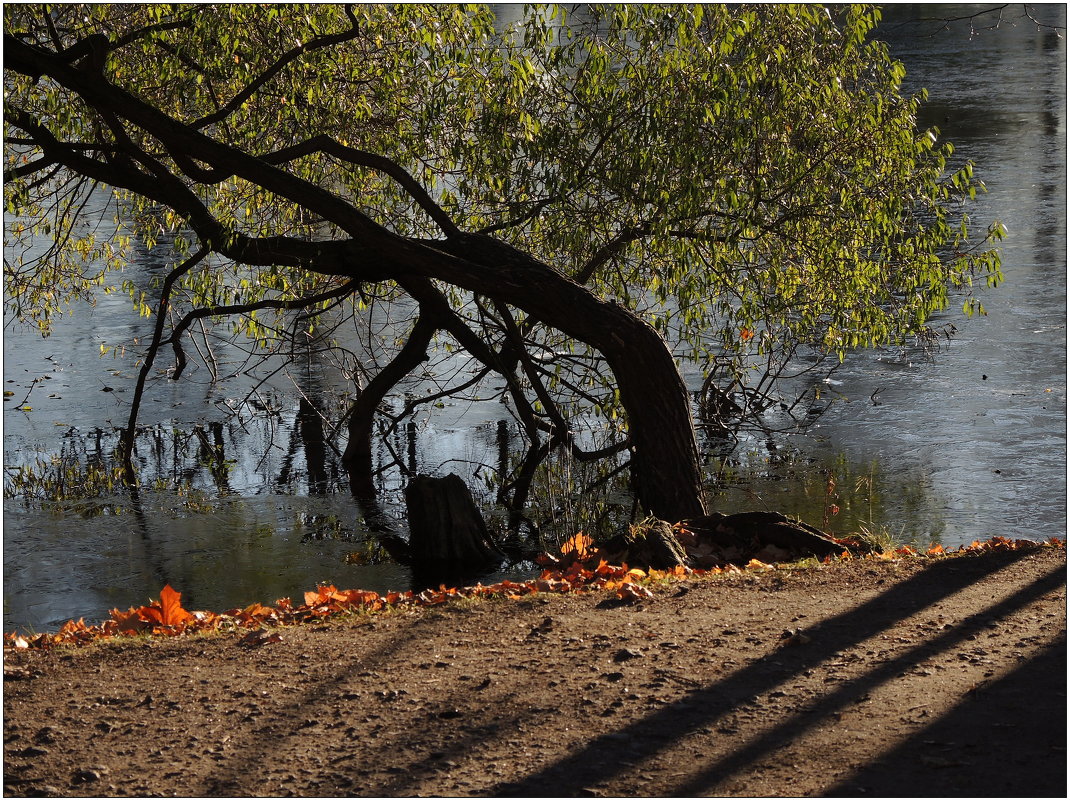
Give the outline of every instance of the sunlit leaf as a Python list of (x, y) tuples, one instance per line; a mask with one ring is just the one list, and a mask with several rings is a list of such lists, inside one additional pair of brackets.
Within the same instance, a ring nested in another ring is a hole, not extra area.
[(585, 534), (581, 531), (566, 540), (561, 547), (561, 553), (567, 557), (572, 557), (576, 559), (583, 560), (588, 556), (593, 545), (593, 539)]
[(190, 618), (191, 614), (181, 607), (181, 593), (176, 591), (167, 584), (161, 591), (160, 602), (162, 610), (162, 624), (166, 626), (173, 626), (181, 624)]
[(647, 588), (639, 584), (632, 582), (624, 582), (616, 589), (616, 594), (619, 599), (626, 600), (640, 600), (653, 597), (653, 593)]

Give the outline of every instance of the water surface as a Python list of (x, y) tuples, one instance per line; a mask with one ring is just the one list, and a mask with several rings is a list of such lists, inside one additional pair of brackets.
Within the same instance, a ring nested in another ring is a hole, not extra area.
[[(924, 124), (935, 124), (957, 146), (955, 160), (971, 159), (990, 190), (969, 207), (970, 216), (983, 224), (999, 218), (1010, 231), (1002, 247), (1005, 285), (982, 296), (989, 315), (967, 319), (954, 308), (932, 321), (957, 327), (954, 342), (934, 354), (915, 349), (857, 352), (821, 391), (830, 406), (808, 434), (742, 442), (727, 458), (710, 442), (711, 499), (722, 511), (775, 508), (842, 532), (864, 525), (922, 544), (935, 540), (951, 546), (994, 535), (1039, 538), (1066, 535), (1066, 356), (1065, 39), (1022, 19), (971, 35), (968, 24), (912, 26), (909, 15), (962, 16), (963, 7), (887, 7), (882, 34), (908, 68), (908, 85), (930, 89)], [(219, 609), (300, 594), (321, 581), (382, 591), (407, 588), (410, 574), (395, 564), (368, 564), (377, 558), (340, 474), (310, 480), (297, 428), (297, 388), (315, 398), (344, 394), (347, 383), (330, 365), (309, 362), (259, 385), (245, 376), (216, 384), (205, 367), (192, 367), (179, 383), (155, 382), (142, 408), (141, 423), (157, 427), (138, 443), (142, 462), (198, 488), (194, 510), (186, 497), (144, 491), (137, 500), (121, 494), (61, 508), (4, 501), (4, 628), (55, 628), (68, 618), (101, 619), (109, 608), (144, 603), (168, 580), (193, 607)], [(14, 393), (4, 411), (4, 457), (7, 468), (61, 453), (83, 460), (101, 457), (115, 444), (115, 428), (125, 424), (136, 369), (133, 357), (100, 359), (99, 346), (148, 334), (122, 295), (111, 295), (65, 319), (48, 339), (6, 325), (4, 341), (4, 388)], [(388, 445), (415, 469), (433, 473), (458, 472), (478, 486), (516, 439), (504, 406), (476, 398), (432, 410), (393, 437)], [(228, 411), (255, 388), (257, 401), (278, 411), (270, 416), (231, 418)], [(203, 443), (221, 443), (231, 464), (224, 473), (197, 462)], [(128, 275), (144, 285), (162, 264), (143, 253)], [(1065, 6), (1033, 6), (1043, 21), (1065, 26)], [(568, 498), (560, 498), (560, 529), (583, 523), (570, 517)], [(401, 485), (396, 470), (382, 476), (384, 491)], [(427, 379), (417, 376), (404, 389), (424, 393)], [(387, 511), (399, 515), (398, 496), (386, 493)], [(31, 412), (13, 410), (28, 391)], [(408, 320), (406, 308), (393, 310), (399, 325)], [(377, 459), (391, 458), (383, 445)]]

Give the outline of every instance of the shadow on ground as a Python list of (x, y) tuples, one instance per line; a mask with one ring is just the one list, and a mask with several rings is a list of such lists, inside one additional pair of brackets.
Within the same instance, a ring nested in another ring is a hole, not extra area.
[[(978, 770), (993, 777), (992, 789), (1014, 795), (1065, 795), (1066, 781), (1066, 666), (1065, 645), (1054, 646), (989, 687), (979, 687), (929, 730), (893, 749), (834, 788), (833, 794), (885, 796), (954, 795), (963, 771)], [(793, 676), (813, 668), (1025, 556), (1028, 552), (992, 553), (972, 559), (940, 561), (872, 599), (809, 630), (813, 645), (793, 651), (793, 663), (786, 669), (783, 651), (761, 658), (719, 681), (698, 689), (679, 700), (523, 778), (494, 788), (497, 796), (540, 796), (575, 795), (580, 788), (603, 790), (614, 786), (624, 767), (655, 758), (672, 745), (717, 723), (750, 699), (776, 689)], [(982, 631), (1065, 584), (1065, 566), (1061, 564), (1032, 583), (892, 659), (876, 665), (853, 680), (836, 687), (807, 708), (786, 716), (763, 734), (708, 761), (696, 756), (691, 774), (663, 794), (684, 797), (748, 793), (733, 779), (791, 746), (814, 725), (927, 659), (962, 645)], [(1009, 739), (1027, 736), (1033, 745), (1009, 764), (1006, 757)], [(956, 744), (951, 756), (940, 749), (940, 744)]]

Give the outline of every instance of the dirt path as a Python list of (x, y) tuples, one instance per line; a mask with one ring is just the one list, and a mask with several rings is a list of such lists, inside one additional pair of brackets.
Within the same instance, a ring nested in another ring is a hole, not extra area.
[(797, 796), (1066, 796), (1066, 552), (1043, 549), (891, 563), (857, 561), (817, 568), (678, 582), (639, 603), (623, 604), (598, 595), (459, 602), (447, 607), (281, 630), (282, 641), (246, 648), (235, 634), (95, 645), (86, 649), (4, 654), (10, 678), (4, 682), (5, 786), (6, 795), (595, 796)]

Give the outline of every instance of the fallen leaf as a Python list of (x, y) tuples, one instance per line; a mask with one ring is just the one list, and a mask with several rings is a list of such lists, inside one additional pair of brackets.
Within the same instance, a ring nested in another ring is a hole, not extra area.
[(617, 589), (616, 593), (618, 598), (622, 600), (640, 600), (653, 597), (653, 593), (647, 588), (641, 585), (630, 582), (623, 582)]
[[(42, 674), (26, 666), (18, 666), (4, 665), (4, 680), (26, 680), (34, 678)], [(15, 647), (29, 648), (28, 644)]]
[(588, 557), (593, 546), (593, 539), (581, 531), (566, 540), (561, 547), (561, 553), (567, 557), (572, 557), (577, 560), (583, 560)]
[(282, 642), (282, 636), (276, 632), (270, 632), (264, 629), (260, 629), (247, 634), (238, 641), (239, 645), (247, 647), (258, 647), (269, 643)]
[(110, 614), (118, 632), (125, 633), (135, 633), (147, 629), (151, 627), (151, 623), (142, 619), (138, 609), (132, 608), (124, 613), (116, 609), (112, 609)]

